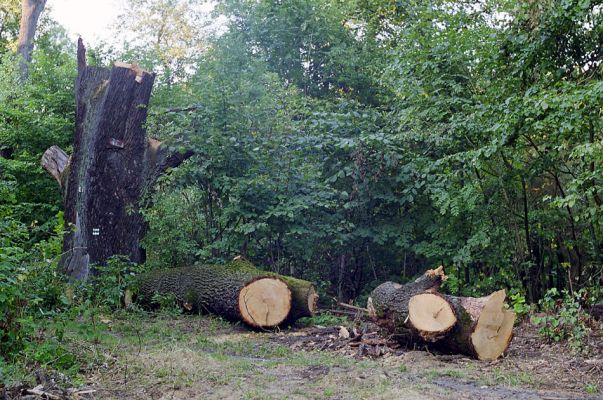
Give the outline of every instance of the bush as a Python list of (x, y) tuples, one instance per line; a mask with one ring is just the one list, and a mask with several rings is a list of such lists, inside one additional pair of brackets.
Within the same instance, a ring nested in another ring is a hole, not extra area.
[(585, 309), (593, 298), (585, 289), (572, 293), (564, 290), (561, 294), (554, 288), (549, 290), (539, 304), (545, 314), (540, 316), (532, 316), (532, 322), (540, 327), (538, 332), (551, 341), (558, 342), (567, 340), (569, 346), (573, 351), (580, 352), (586, 352), (590, 349), (588, 341), (591, 331), (592, 319)]

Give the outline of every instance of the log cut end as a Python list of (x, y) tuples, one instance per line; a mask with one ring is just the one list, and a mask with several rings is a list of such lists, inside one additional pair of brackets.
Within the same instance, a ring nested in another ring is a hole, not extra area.
[(314, 286), (311, 286), (308, 290), (307, 299), (308, 309), (310, 313), (310, 316), (314, 315), (317, 309), (318, 305), (319, 295), (316, 290)]
[(422, 339), (429, 342), (436, 341), (440, 339), (453, 329), (457, 321), (453, 308), (444, 298), (436, 294), (430, 293), (424, 293), (412, 297), (409, 302), (408, 309), (409, 309), (408, 322), (417, 332)]
[(500, 290), (488, 296), (475, 325), (475, 329), (471, 335), (471, 342), (478, 359), (483, 360), (495, 360), (503, 354), (507, 350), (512, 338), (512, 331), (515, 320), (515, 314), (511, 311), (504, 309), (504, 303), (506, 296), (505, 290)]
[(252, 326), (257, 327), (273, 327), (278, 325), (286, 319), (291, 309), (292, 294), (286, 283), (279, 279), (273, 278), (260, 278), (246, 285), (239, 293), (239, 310), (243, 321)]

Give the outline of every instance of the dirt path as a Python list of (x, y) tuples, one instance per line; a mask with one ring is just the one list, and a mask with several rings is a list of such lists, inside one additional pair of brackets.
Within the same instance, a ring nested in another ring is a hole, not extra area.
[(551, 399), (603, 399), (599, 391), (603, 388), (603, 365), (600, 353), (590, 358), (574, 357), (562, 347), (544, 344), (530, 327), (519, 329), (507, 358), (493, 362), (481, 362), (460, 356), (439, 355), (420, 350), (405, 350), (375, 358), (365, 357), (357, 358), (345, 348), (335, 350), (309, 351), (296, 344), (314, 334), (311, 329), (288, 331), (278, 333), (252, 332), (214, 318), (181, 316), (158, 318), (134, 318), (106, 321), (94, 345), (77, 335), (77, 326), (71, 327), (67, 334), (73, 350), (87, 355), (91, 362), (83, 368), (81, 387), (95, 391), (77, 398), (127, 399)]

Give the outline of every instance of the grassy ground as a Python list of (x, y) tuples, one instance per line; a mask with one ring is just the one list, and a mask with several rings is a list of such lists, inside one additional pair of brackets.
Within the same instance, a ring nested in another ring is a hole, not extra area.
[[(41, 372), (45, 363), (34, 353), (31, 361), (42, 368), (13, 371), (15, 377), (26, 373), (25, 388), (50, 379), (65, 387), (77, 387), (95, 392), (72, 397), (86, 398), (147, 399), (431, 399), (499, 398), (520, 399), (597, 397), (601, 383), (596, 376), (582, 376), (569, 384), (538, 373), (538, 364), (529, 364), (530, 357), (512, 356), (494, 363), (481, 362), (461, 357), (440, 356), (424, 351), (406, 351), (402, 355), (360, 360), (336, 352), (304, 351), (295, 350), (274, 340), (277, 335), (301, 335), (304, 331), (254, 332), (214, 317), (167, 315), (152, 315), (130, 313), (110, 316), (97, 315), (48, 324), (43, 334), (49, 337), (58, 337), (68, 359), (64, 374)], [(62, 360), (48, 360), (47, 365), (55, 365)], [(14, 389), (11, 396), (19, 398), (19, 391)]]

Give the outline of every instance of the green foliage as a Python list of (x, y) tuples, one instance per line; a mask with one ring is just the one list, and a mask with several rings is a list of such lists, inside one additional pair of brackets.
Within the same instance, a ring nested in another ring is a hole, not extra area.
[(540, 326), (539, 333), (548, 339), (556, 342), (567, 340), (571, 349), (575, 351), (588, 351), (588, 340), (592, 330), (590, 317), (588, 313), (584, 308), (592, 305), (587, 302), (589, 297), (586, 290), (581, 290), (572, 294), (566, 291), (561, 294), (555, 289), (550, 289), (539, 303), (545, 315), (541, 316), (536, 315), (532, 317), (532, 322)]
[(311, 317), (304, 317), (299, 319), (296, 323), (296, 325), (301, 326), (328, 326), (349, 325), (349, 319), (345, 317), (335, 315), (329, 312), (325, 312)]
[(126, 289), (132, 289), (135, 281), (135, 276), (147, 270), (147, 266), (133, 263), (128, 260), (126, 256), (113, 256), (107, 260), (107, 265), (97, 266), (97, 274), (88, 282), (81, 284), (77, 294), (82, 297), (80, 301), (89, 302), (91, 307), (96, 307), (105, 308), (113, 311), (124, 307), (124, 300)]
[[(596, 133), (602, 128), (597, 114), (602, 97), (596, 23), (602, 18), (593, 4), (580, 2), (533, 4), (488, 1), (478, 8), (465, 7), (454, 1), (432, 1), (416, 3), (290, 1), (282, 2), (232, 0), (220, 3), (216, 11), (230, 17), (227, 32), (212, 39), (207, 51), (197, 59), (194, 77), (171, 87), (156, 100), (149, 127), (177, 150), (192, 149), (198, 155), (160, 182), (146, 217), (151, 227), (145, 242), (150, 265), (185, 265), (196, 259), (214, 262), (242, 253), (257, 264), (329, 284), (328, 290), (340, 297), (356, 298), (384, 279), (407, 280), (427, 267), (443, 264), (450, 278), (446, 286), (451, 293), (478, 296), (503, 287), (522, 293), (527, 304), (538, 300), (549, 287), (568, 288), (570, 280), (580, 287), (594, 285), (601, 267), (600, 168), (602, 162)], [(565, 59), (546, 49), (563, 44), (551, 38), (572, 37), (573, 48), (562, 48)], [(513, 300), (520, 314), (526, 311), (520, 296)], [(165, 111), (179, 105), (187, 112)]]
[(512, 308), (518, 318), (521, 318), (525, 316), (529, 313), (531, 308), (527, 305), (525, 296), (516, 290), (515, 293), (509, 293), (509, 297)]
[(151, 299), (154, 304), (158, 305), (161, 313), (171, 316), (174, 316), (182, 313), (182, 307), (179, 306), (175, 295), (170, 293), (171, 294), (163, 294), (155, 293)]
[(595, 383), (589, 383), (585, 385), (584, 390), (587, 394), (594, 394), (592, 395), (599, 393), (599, 389), (597, 384)]

